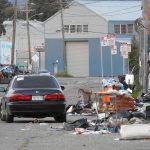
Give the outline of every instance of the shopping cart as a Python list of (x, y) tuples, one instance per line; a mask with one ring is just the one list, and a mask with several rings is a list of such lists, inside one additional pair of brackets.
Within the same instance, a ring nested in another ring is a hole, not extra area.
[(115, 93), (107, 91), (102, 91), (104, 92), (95, 92), (95, 98), (97, 106), (97, 111), (99, 112), (103, 112), (107, 111), (112, 112), (125, 111), (134, 110), (135, 106), (134, 105), (135, 103), (134, 98), (130, 97), (132, 96), (123, 95), (119, 95)]

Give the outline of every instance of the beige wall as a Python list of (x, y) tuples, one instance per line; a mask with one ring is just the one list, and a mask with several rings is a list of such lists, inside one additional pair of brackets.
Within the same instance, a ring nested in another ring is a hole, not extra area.
[[(65, 38), (90, 38), (99, 37), (103, 34), (100, 32), (107, 33), (108, 31), (107, 21), (103, 18), (99, 16), (94, 12), (93, 12), (87, 8), (82, 5), (78, 4), (79, 3), (75, 3), (63, 11), (63, 12), (64, 25), (80, 25), (87, 24), (89, 27), (89, 31), (93, 31), (92, 32), (84, 33), (65, 33)], [(48, 38), (61, 38), (61, 32), (56, 32), (61, 30), (61, 18), (60, 13), (58, 13), (45, 22), (45, 37)], [(97, 32), (99, 33), (96, 33)]]

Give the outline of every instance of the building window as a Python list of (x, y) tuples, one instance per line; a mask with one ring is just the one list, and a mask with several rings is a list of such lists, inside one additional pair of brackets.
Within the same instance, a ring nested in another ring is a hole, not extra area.
[(73, 33), (76, 31), (76, 26), (74, 25), (70, 25), (70, 32)]
[(82, 32), (82, 25), (77, 25), (77, 32)]
[(68, 33), (69, 31), (69, 25), (64, 25), (64, 31)]
[(117, 34), (122, 34), (133, 33), (134, 32), (134, 28), (133, 24), (120, 24), (118, 25), (114, 25), (114, 32)]
[(67, 33), (79, 33), (88, 32), (88, 25), (82, 25), (78, 24), (80, 25), (64, 25), (64, 31)]
[(126, 34), (127, 33), (126, 29), (126, 25), (121, 25), (121, 34)]
[(120, 34), (120, 25), (114, 25), (114, 31), (116, 34)]
[(83, 32), (88, 32), (88, 25), (83, 25)]
[(128, 29), (128, 33), (133, 33), (133, 24), (129, 24), (127, 25)]

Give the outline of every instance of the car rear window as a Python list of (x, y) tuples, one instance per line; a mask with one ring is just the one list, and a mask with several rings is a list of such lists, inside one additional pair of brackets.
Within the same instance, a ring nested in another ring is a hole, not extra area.
[(55, 78), (47, 76), (27, 76), (23, 77), (20, 77), (16, 78), (13, 84), (13, 88), (57, 88), (59, 87), (58, 83)]

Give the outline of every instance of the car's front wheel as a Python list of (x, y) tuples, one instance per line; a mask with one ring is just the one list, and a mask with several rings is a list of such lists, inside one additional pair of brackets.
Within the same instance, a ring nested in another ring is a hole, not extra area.
[(54, 116), (55, 121), (60, 122), (66, 122), (67, 118), (66, 120), (66, 114), (60, 114), (62, 115)]

